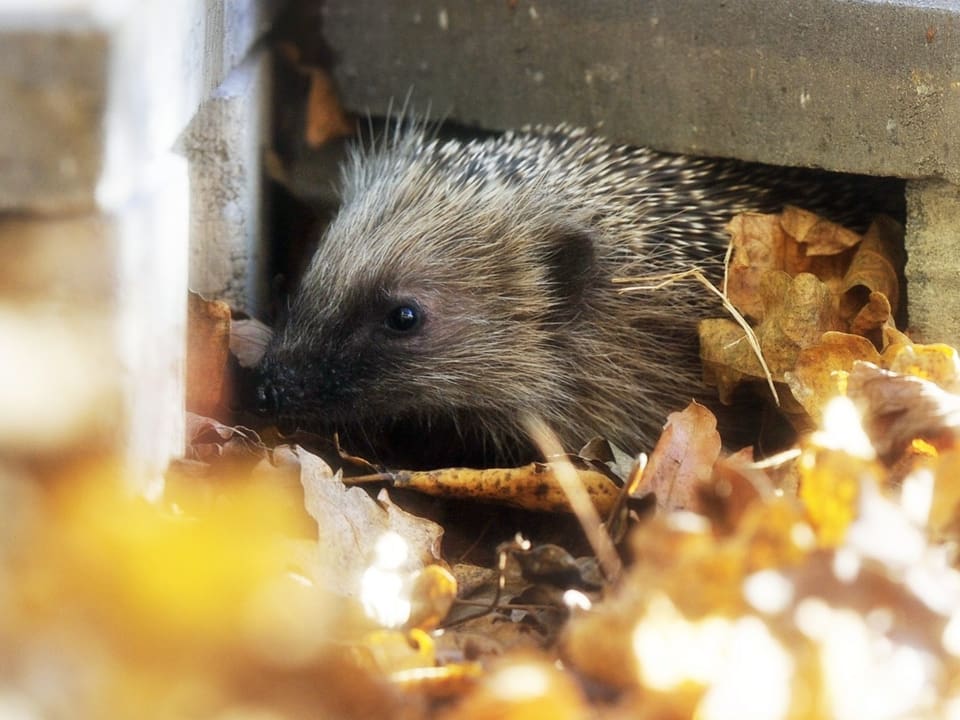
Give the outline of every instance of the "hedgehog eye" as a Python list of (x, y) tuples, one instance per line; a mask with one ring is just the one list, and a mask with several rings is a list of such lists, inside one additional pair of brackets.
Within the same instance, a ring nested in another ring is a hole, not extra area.
[(395, 331), (405, 333), (412, 331), (420, 325), (422, 312), (419, 307), (411, 303), (405, 303), (397, 306), (390, 310), (387, 315), (385, 323), (388, 328)]

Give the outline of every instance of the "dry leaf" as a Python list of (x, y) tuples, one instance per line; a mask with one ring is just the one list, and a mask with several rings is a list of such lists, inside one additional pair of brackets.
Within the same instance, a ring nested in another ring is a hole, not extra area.
[(304, 489), (306, 509), (317, 522), (319, 536), (318, 549), (323, 570), (322, 578), (317, 579), (339, 594), (356, 598), (360, 593), (362, 576), (372, 562), (375, 545), (387, 532), (396, 533), (406, 546), (405, 560), (395, 568), (411, 575), (440, 560), (439, 545), (444, 529), (431, 521), (413, 516), (389, 503), (384, 492), (376, 502), (361, 488), (346, 486), (324, 461), (301, 448), (277, 448), (274, 453), (278, 463), (287, 467), (288, 471), (298, 471)]
[(306, 142), (309, 147), (318, 147), (332, 139), (352, 135), (353, 127), (339, 101), (332, 79), (325, 70), (311, 68), (307, 70), (310, 80), (310, 86), (306, 111)]
[(960, 356), (955, 348), (942, 344), (930, 344), (926, 345), (914, 344), (904, 337), (904, 341), (890, 343), (882, 352), (881, 365), (892, 372), (914, 376), (933, 382), (950, 393), (960, 393)]
[(773, 493), (774, 488), (771, 482), (764, 473), (755, 467), (753, 460), (753, 447), (747, 447), (734, 454), (719, 458), (714, 465), (710, 484), (700, 486), (699, 507), (715, 526), (718, 532), (725, 533), (733, 532), (739, 525), (742, 517), (750, 506)]
[(850, 332), (867, 337), (871, 336), (892, 321), (892, 315), (893, 309), (887, 297), (879, 292), (871, 292), (865, 301), (857, 300), (858, 309), (848, 323)]
[[(901, 374), (881, 369), (870, 363), (857, 362), (851, 372), (848, 383), (848, 394), (861, 408), (864, 427), (879, 455), (886, 457), (898, 454), (914, 439), (921, 438), (934, 442), (953, 443), (960, 435), (960, 396), (945, 391), (933, 383), (917, 376)], [(940, 357), (935, 351), (931, 357)]]
[(746, 317), (758, 322), (764, 318), (764, 305), (760, 290), (761, 279), (768, 271), (782, 269), (786, 265), (787, 239), (777, 215), (753, 213), (743, 213), (734, 217), (726, 227), (731, 234), (732, 253), (727, 275), (726, 290), (728, 298)]
[(763, 369), (755, 352), (748, 342), (743, 328), (734, 321), (727, 319), (707, 319), (700, 322), (698, 328), (700, 343), (700, 352), (705, 385), (716, 387), (721, 402), (731, 404), (737, 389), (742, 383), (762, 381)]
[(897, 268), (902, 268), (903, 227), (889, 218), (882, 216), (873, 222), (854, 253), (840, 288), (843, 295), (841, 302), (841, 311), (844, 318), (855, 317), (865, 289), (866, 294), (879, 293), (887, 299), (893, 312), (896, 312), (899, 302), (899, 278)]
[[(817, 345), (823, 332), (839, 331), (865, 336), (876, 343), (887, 342), (899, 295), (898, 269), (903, 228), (889, 218), (878, 218), (863, 237), (798, 208), (788, 208), (780, 215), (744, 214), (730, 222), (732, 253), (728, 276), (728, 293), (735, 306), (759, 322), (754, 331), (774, 381), (787, 381), (805, 411), (799, 415), (788, 399), (781, 397), (784, 412), (801, 431), (810, 425), (806, 413), (816, 422), (828, 386), (843, 384), (840, 375), (832, 383), (824, 382), (832, 370), (817, 370), (814, 355), (802, 352)], [(741, 383), (761, 380), (760, 363), (752, 359), (742, 331), (737, 333), (732, 322), (708, 321), (700, 324), (701, 350), (707, 384), (717, 384), (721, 400), (729, 403)], [(832, 348), (834, 363), (840, 359)], [(872, 359), (865, 349), (864, 359)]]
[(684, 411), (671, 413), (668, 417), (665, 428), (652, 453), (642, 476), (638, 491), (641, 495), (652, 491), (657, 496), (657, 507), (660, 512), (667, 512), (678, 509), (699, 509), (699, 492), (711, 479), (713, 465), (719, 456), (721, 445), (720, 436), (716, 428), (716, 419), (708, 409), (693, 401)]
[(272, 336), (272, 331), (267, 325), (253, 318), (233, 320), (230, 327), (229, 349), (236, 357), (241, 367), (251, 368), (257, 365), (261, 359)]
[(226, 381), (225, 372), (229, 350), (231, 313), (228, 305), (221, 301), (208, 301), (195, 293), (190, 293), (188, 298), (187, 349), (187, 391), (186, 404), (188, 409), (200, 415), (213, 415), (222, 401)]
[[(549, 512), (570, 512), (570, 505), (565, 493), (556, 478), (553, 464), (538, 462), (515, 468), (470, 469), (454, 468), (426, 471), (397, 471), (384, 476), (371, 478), (378, 481), (388, 480), (396, 487), (408, 488), (430, 495), (453, 498), (470, 499), (513, 506), (529, 510)], [(605, 516), (615, 504), (620, 490), (607, 474), (590, 467), (575, 467), (577, 474), (599, 513)], [(347, 482), (359, 482), (364, 478), (351, 478)]]
[(769, 272), (782, 271), (793, 277), (804, 272), (814, 274), (838, 294), (855, 245), (859, 242), (861, 236), (800, 208), (788, 207), (780, 214), (744, 213), (735, 217), (726, 227), (731, 234), (732, 255), (727, 278), (728, 299), (746, 316), (758, 322), (763, 321), (765, 309), (760, 288), (764, 276)]
[[(754, 329), (775, 382), (784, 382), (786, 372), (793, 369), (800, 350), (818, 343), (824, 332), (838, 328), (838, 322), (834, 302), (828, 288), (812, 275), (802, 274), (792, 278), (782, 272), (770, 272), (763, 276), (760, 286), (764, 309), (764, 320)], [(729, 402), (738, 384), (747, 381), (764, 381), (764, 375), (759, 361), (747, 342), (743, 329), (731, 320), (709, 320), (700, 323), (701, 358), (704, 364), (705, 381), (717, 385), (722, 401)]]
[(802, 246), (806, 256), (838, 255), (858, 244), (861, 239), (860, 235), (837, 224), (820, 217), (814, 213), (797, 207), (787, 206), (780, 215), (780, 224), (786, 234)]
[(776, 379), (783, 379), (783, 373), (793, 368), (798, 353), (801, 349), (817, 344), (825, 331), (840, 329), (833, 298), (828, 287), (816, 277), (805, 272), (791, 278), (783, 273), (769, 273), (761, 284), (766, 309), (765, 320), (755, 329), (767, 362)]
[(860, 336), (837, 332), (826, 332), (818, 344), (802, 349), (799, 353), (792, 372), (787, 372), (785, 378), (792, 393), (813, 421), (818, 424), (822, 421), (822, 410), (832, 398), (846, 393), (848, 375), (857, 361), (879, 362), (880, 356), (871, 342)]

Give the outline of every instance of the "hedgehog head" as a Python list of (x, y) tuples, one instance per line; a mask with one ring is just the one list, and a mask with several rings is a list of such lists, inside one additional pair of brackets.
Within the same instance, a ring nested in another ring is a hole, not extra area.
[(492, 156), (481, 144), (435, 143), (414, 134), (385, 152), (354, 155), (345, 169), (343, 208), (328, 228), (262, 364), (261, 398), (282, 416), (306, 429), (411, 421), (434, 426), (482, 423), (491, 441), (519, 431), (522, 414), (562, 404), (568, 394), (570, 350), (565, 329), (580, 321), (590, 288), (598, 281), (595, 254), (598, 231), (574, 199), (559, 197), (542, 170), (531, 169), (522, 183), (513, 182), (522, 167), (500, 168), (483, 164)]

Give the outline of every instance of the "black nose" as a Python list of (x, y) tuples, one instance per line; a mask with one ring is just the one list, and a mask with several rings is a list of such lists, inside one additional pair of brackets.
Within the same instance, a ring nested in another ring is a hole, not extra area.
[(282, 394), (276, 383), (275, 379), (268, 373), (261, 373), (255, 388), (254, 395), (254, 408), (259, 415), (266, 416), (276, 416), (280, 413), (282, 406)]

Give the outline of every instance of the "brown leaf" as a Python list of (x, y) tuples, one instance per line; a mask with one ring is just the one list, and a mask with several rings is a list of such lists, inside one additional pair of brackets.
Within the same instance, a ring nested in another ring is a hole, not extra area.
[[(903, 228), (893, 220), (881, 216), (872, 225), (864, 237), (804, 210), (788, 207), (779, 215), (744, 214), (736, 217), (727, 227), (731, 234), (732, 255), (728, 275), (728, 298), (749, 318), (760, 322), (770, 307), (763, 300), (762, 284), (764, 276), (771, 271), (782, 271), (792, 276), (807, 273), (813, 274), (837, 296), (843, 318), (848, 322), (854, 319), (873, 292), (882, 293), (890, 302), (892, 310), (896, 311), (899, 295), (898, 268), (901, 264)], [(868, 315), (857, 319), (858, 327), (875, 328), (883, 321), (875, 319), (879, 311), (874, 307)]]
[(721, 440), (716, 428), (716, 419), (708, 409), (693, 401), (684, 411), (671, 413), (668, 417), (665, 428), (652, 453), (641, 480), (640, 493), (651, 492), (656, 494), (658, 511), (665, 512), (681, 509), (695, 510), (699, 508), (699, 492), (710, 480), (713, 466), (720, 454)]
[(745, 331), (735, 322), (728, 319), (706, 319), (699, 323), (700, 352), (705, 384), (716, 387), (722, 403), (732, 404), (735, 391), (741, 383), (761, 380), (763, 376), (763, 369), (757, 356), (747, 341)]
[(736, 529), (748, 507), (773, 491), (773, 485), (763, 472), (757, 469), (753, 463), (753, 448), (747, 447), (734, 454), (721, 458), (714, 464), (710, 485), (701, 486), (699, 505), (714, 525), (720, 532), (731, 533)]
[[(760, 286), (764, 309), (764, 320), (754, 329), (766, 362), (775, 381), (783, 382), (788, 371), (792, 370), (801, 349), (817, 344), (825, 331), (837, 329), (839, 324), (833, 298), (828, 288), (813, 275), (803, 273), (792, 278), (784, 272), (776, 271), (764, 274)], [(761, 381), (765, 379), (762, 367), (740, 326), (730, 320), (707, 320), (700, 323), (701, 358), (704, 364), (705, 380), (718, 386), (722, 402), (729, 402), (738, 384), (745, 381)]]
[(304, 489), (306, 510), (316, 521), (318, 529), (318, 557), (321, 577), (315, 578), (343, 596), (356, 596), (359, 591), (361, 577), (372, 561), (376, 543), (387, 531), (397, 533), (407, 545), (406, 560), (400, 569), (412, 574), (439, 560), (438, 551), (443, 528), (428, 520), (412, 516), (390, 503), (383, 493), (376, 502), (361, 488), (347, 487), (322, 459), (300, 448), (275, 449), (277, 461), (298, 472)]
[(799, 402), (810, 417), (818, 424), (822, 421), (822, 411), (827, 402), (835, 396), (845, 394), (848, 376), (856, 361), (879, 362), (880, 356), (870, 341), (860, 336), (837, 332), (826, 332), (818, 344), (802, 349), (798, 355), (793, 371), (786, 373), (786, 381), (795, 399)]
[(793, 367), (796, 356), (800, 349), (816, 344), (825, 331), (840, 329), (834, 301), (828, 287), (812, 274), (802, 273), (791, 278), (782, 273), (772, 274), (765, 278), (761, 286), (767, 311), (765, 321), (757, 327), (756, 332), (764, 352), (764, 356), (776, 378), (782, 378), (782, 374)]
[(806, 256), (836, 255), (860, 243), (860, 235), (837, 224), (820, 217), (812, 212), (788, 205), (779, 216), (781, 226), (788, 235), (804, 247)]
[(787, 238), (776, 214), (743, 213), (734, 217), (726, 227), (731, 234), (732, 253), (728, 270), (726, 287), (728, 299), (747, 317), (759, 321), (763, 319), (764, 306), (760, 291), (761, 278), (770, 270), (784, 268)]
[[(853, 298), (847, 298), (856, 292), (857, 288), (864, 288), (868, 293), (878, 292), (884, 295), (895, 313), (899, 304), (899, 280), (898, 269), (903, 267), (903, 247), (904, 229), (899, 223), (885, 216), (879, 216), (871, 225), (854, 254), (843, 279), (841, 290), (844, 295), (843, 304), (853, 305)], [(855, 310), (855, 306), (842, 309), (845, 317), (850, 317)]]
[(744, 213), (735, 217), (726, 227), (730, 233), (732, 250), (727, 279), (728, 299), (747, 317), (758, 322), (763, 320), (769, 307), (764, 301), (761, 286), (765, 275), (772, 271), (782, 271), (793, 277), (802, 273), (812, 273), (838, 293), (850, 260), (852, 249), (860, 239), (859, 235), (804, 210), (788, 207), (780, 214)]
[(922, 378), (881, 369), (870, 363), (857, 362), (850, 374), (847, 393), (862, 408), (864, 428), (880, 456), (896, 455), (915, 438), (952, 443), (960, 436), (960, 396), (945, 391), (933, 383)]
[(224, 302), (206, 300), (196, 293), (190, 293), (188, 298), (187, 349), (187, 387), (186, 404), (188, 409), (200, 415), (213, 415), (223, 399), (226, 366), (229, 351), (230, 329), (230, 307)]
[(960, 355), (953, 347), (943, 344), (913, 344), (904, 335), (902, 340), (889, 344), (882, 353), (881, 365), (893, 372), (915, 376), (932, 382), (951, 393), (960, 393)]
[[(404, 487), (431, 495), (454, 498), (467, 498), (545, 512), (572, 512), (565, 492), (556, 477), (553, 463), (538, 462), (515, 468), (497, 468), (483, 469), (451, 468), (427, 471), (398, 471), (390, 474), (389, 478), (396, 487)], [(590, 467), (575, 467), (576, 472), (600, 515), (605, 516), (615, 504), (620, 490), (608, 475)]]
[[(892, 322), (892, 308), (890, 302), (886, 296), (879, 292), (871, 292), (865, 302), (860, 303), (856, 314), (849, 322), (850, 333), (866, 337), (871, 335), (887, 324)], [(850, 296), (845, 294), (845, 298)]]
[(309, 147), (318, 147), (332, 139), (352, 135), (353, 128), (339, 101), (332, 79), (326, 71), (320, 69), (309, 68), (310, 87), (307, 101), (306, 134), (306, 142)]

